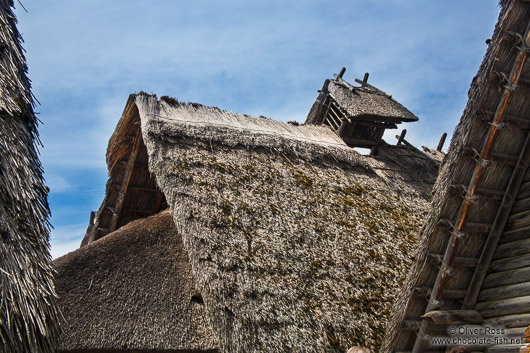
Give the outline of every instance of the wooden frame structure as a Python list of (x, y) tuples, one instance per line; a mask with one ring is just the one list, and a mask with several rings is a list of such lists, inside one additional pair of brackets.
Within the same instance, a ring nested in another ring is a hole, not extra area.
[(149, 173), (147, 150), (143, 140), (138, 112), (136, 111), (125, 112), (109, 142), (107, 154), (107, 161), (109, 168), (109, 179), (107, 183), (105, 197), (97, 213), (93, 212), (87, 232), (83, 240), (82, 245), (88, 244), (113, 232), (131, 221), (153, 215), (167, 207), (164, 195), (157, 186), (155, 178)]
[(365, 75), (363, 80), (355, 79), (361, 86), (357, 87), (350, 84), (342, 78), (346, 68), (342, 68), (339, 74), (335, 74), (335, 80), (327, 80), (308, 116), (306, 123), (328, 125), (349, 147), (359, 147), (371, 149), (371, 153), (375, 154), (386, 129), (396, 129), (398, 124), (404, 121), (415, 121), (419, 119), (384, 92), (367, 83), (368, 74)]
[(382, 352), (432, 352), (445, 351), (445, 347), (430, 345), (432, 337), (447, 337), (449, 325), (464, 324), (476, 324), (505, 327), (509, 341), (494, 345), (474, 347), (473, 351), (497, 352), (518, 352), (526, 346), (510, 342), (512, 338), (523, 339), (525, 330), (530, 323), (530, 187), (530, 119), (527, 115), (530, 110), (530, 91), (525, 84), (530, 78), (530, 65), (527, 57), (530, 51), (530, 5), (519, 0), (504, 1), (500, 17), (487, 54), (471, 89), (469, 102), (451, 145), (446, 164), (435, 186), (435, 205), (424, 231), (425, 250), (420, 256), (395, 307)]

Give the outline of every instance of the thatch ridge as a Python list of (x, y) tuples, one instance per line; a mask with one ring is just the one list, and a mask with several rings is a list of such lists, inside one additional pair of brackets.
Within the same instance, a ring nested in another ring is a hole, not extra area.
[(67, 321), (61, 339), (60, 352), (131, 350), (181, 352), (216, 352), (217, 345), (206, 316), (204, 305), (192, 299), (198, 294), (193, 285), (190, 264), (179, 233), (175, 229), (170, 211), (163, 211), (157, 215), (132, 222), (103, 238), (55, 260), (54, 265), (57, 270), (56, 285), (60, 297), (59, 303)]
[(36, 145), (38, 145), (37, 120), (33, 111), (33, 100), (30, 88), (30, 82), (26, 75), (27, 67), (21, 45), (22, 39), (16, 27), (16, 19), (12, 10), (13, 0), (0, 0), (0, 35), (2, 39), (2, 45), (0, 49), (0, 245), (0, 276), (1, 280), (0, 299), (0, 343), (2, 352), (54, 352), (57, 346), (59, 315), (56, 305), (48, 238), (49, 234), (49, 226), (48, 222), (49, 210), (46, 198), (48, 190), (44, 183), (42, 167), (38, 158)]
[[(177, 229), (182, 235), (191, 260), (196, 285), (202, 294), (222, 351), (249, 352), (294, 350), (298, 352), (341, 351), (352, 345), (365, 345), (375, 349), (380, 342), (391, 302), (398, 287), (403, 269), (408, 267), (428, 197), (424, 191), (432, 185), (413, 170), (397, 171), (395, 162), (363, 157), (347, 146), (328, 128), (321, 126), (295, 126), (261, 117), (247, 117), (209, 107), (167, 103), (149, 95), (137, 95), (134, 101), (140, 116), (143, 137), (149, 154), (149, 165), (172, 210)], [(415, 176), (424, 189), (413, 187), (410, 182)], [(418, 163), (425, 169), (436, 169), (435, 164)]]

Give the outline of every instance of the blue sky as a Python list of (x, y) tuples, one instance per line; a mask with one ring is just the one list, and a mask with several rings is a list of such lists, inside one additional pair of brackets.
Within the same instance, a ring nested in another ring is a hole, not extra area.
[[(274, 119), (303, 121), (324, 81), (345, 66), (347, 70), (344, 78), (351, 82), (369, 72), (369, 82), (392, 95), (420, 118), (420, 122), (407, 125), (407, 140), (418, 146), (436, 146), (442, 132), (452, 133), (467, 101), (467, 91), (486, 50), (485, 40), (491, 36), (498, 13), (497, 1), (471, 0), (430, 1), (426, 0), (283, 0), (253, 1), (89, 0), (23, 0), (27, 13), (15, 2), (20, 31), (23, 35), (33, 92), (41, 103), (36, 109), (42, 122), (40, 132), (44, 146), (40, 152), (47, 182), (51, 190), (49, 197), (54, 228), (51, 233), (52, 255), (56, 257), (78, 248), (88, 223), (90, 211), (98, 208), (103, 196), (107, 173), (105, 162), (106, 145), (130, 93), (141, 91), (172, 96), (184, 101), (193, 101), (240, 113), (267, 116)], [(400, 131), (391, 131), (386, 141), (395, 142), (392, 136)]]

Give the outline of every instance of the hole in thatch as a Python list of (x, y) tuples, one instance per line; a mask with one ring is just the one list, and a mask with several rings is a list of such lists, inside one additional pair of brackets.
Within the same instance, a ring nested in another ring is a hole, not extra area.
[(191, 300), (192, 303), (197, 303), (203, 305), (204, 305), (204, 301), (201, 294), (199, 293), (195, 293), (197, 294), (192, 295)]

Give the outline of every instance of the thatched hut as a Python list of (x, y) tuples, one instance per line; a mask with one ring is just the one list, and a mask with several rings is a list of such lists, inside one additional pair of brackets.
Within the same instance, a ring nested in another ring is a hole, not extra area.
[(405, 122), (413, 122), (419, 120), (416, 116), (389, 95), (367, 82), (369, 74), (365, 74), (363, 80), (355, 80), (361, 86), (354, 86), (345, 81), (342, 77), (346, 69), (342, 68), (339, 74), (335, 75), (335, 79), (329, 79), (325, 81), (318, 97), (311, 109), (306, 120), (305, 124), (327, 125), (341, 137), (348, 146), (354, 147), (371, 148), (371, 154), (376, 154), (378, 148), (382, 141), (382, 137), (386, 129), (396, 129), (398, 124)]
[(192, 284), (191, 267), (180, 235), (175, 229), (171, 213), (165, 210), (157, 215), (132, 222), (100, 240), (54, 260), (54, 265), (57, 271), (56, 284), (59, 296), (59, 304), (64, 313), (66, 322), (60, 342), (59, 352), (179, 352), (186, 353), (215, 352), (218, 345), (207, 320), (203, 300)]
[(12, 10), (13, 0), (0, 0), (0, 34), (2, 41), (0, 48), (0, 280), (0, 352), (54, 352), (57, 345), (59, 315), (56, 306), (48, 239), (49, 229), (48, 219), (49, 211), (46, 199), (47, 189), (43, 181), (42, 168), (38, 158), (36, 146), (38, 142), (37, 121), (33, 109), (34, 102), (30, 90), (30, 82), (26, 75), (27, 68), (21, 45), (21, 37), (16, 27), (16, 19)]
[[(261, 117), (246, 116), (192, 103), (180, 103), (174, 99), (141, 93), (130, 96), (108, 148), (109, 179), (104, 200), (97, 213), (93, 213), (81, 252), (96, 246), (102, 250), (107, 237), (114, 237), (123, 223), (155, 213), (166, 199), (190, 260), (194, 285), (203, 298), (209, 322), (221, 351), (240, 352), (286, 351), (307, 352), (321, 351), (340, 352), (354, 344), (375, 348), (380, 345), (390, 307), (416, 245), (416, 235), (427, 209), (431, 188), (437, 173), (437, 163), (423, 153), (406, 147), (381, 144), (378, 158), (362, 156), (352, 149), (327, 126), (304, 125), (298, 126)], [(59, 288), (63, 298), (71, 295)], [(63, 307), (67, 317), (70, 306)], [(118, 230), (106, 235), (115, 226)]]
[(530, 323), (530, 183), (530, 118), (530, 65), (528, 61), (530, 42), (530, 2), (517, 0), (506, 0), (501, 2), (502, 9), (486, 55), (469, 91), (469, 101), (455, 133), (435, 186), (432, 208), (421, 236), (421, 242), (415, 263), (395, 304), (382, 352), (419, 352), (444, 351), (446, 344), (433, 345), (433, 337), (458, 337), (448, 327), (466, 325), (500, 326), (503, 331), (495, 336), (500, 339), (474, 349), (489, 352), (518, 352), (529, 344), (523, 342), (524, 332)]

